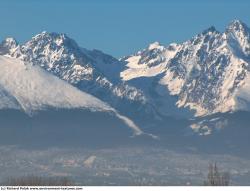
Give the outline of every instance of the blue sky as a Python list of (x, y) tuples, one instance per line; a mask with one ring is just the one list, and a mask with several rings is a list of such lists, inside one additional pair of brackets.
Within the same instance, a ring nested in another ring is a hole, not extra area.
[(76, 41), (81, 46), (90, 49), (99, 49), (116, 57), (118, 57), (130, 54), (145, 47), (151, 42), (158, 41), (166, 45), (172, 42), (181, 42), (186, 40), (212, 25), (216, 27), (218, 31), (223, 31), (228, 23), (234, 19), (240, 19), (250, 27), (250, 1), (246, 0), (178, 0), (171, 1), (165, 0), (81, 0), (0, 0), (0, 39), (10, 36), (14, 37), (21, 43), (26, 41), (36, 34), (43, 31), (65, 33)]

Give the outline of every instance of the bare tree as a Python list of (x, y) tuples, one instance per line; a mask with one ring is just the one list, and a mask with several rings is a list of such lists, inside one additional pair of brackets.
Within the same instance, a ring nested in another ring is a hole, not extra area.
[(207, 179), (208, 180), (204, 181), (204, 185), (207, 186), (229, 186), (230, 182), (230, 174), (227, 172), (220, 172), (218, 168), (216, 163), (212, 164), (209, 164), (209, 169), (207, 177)]

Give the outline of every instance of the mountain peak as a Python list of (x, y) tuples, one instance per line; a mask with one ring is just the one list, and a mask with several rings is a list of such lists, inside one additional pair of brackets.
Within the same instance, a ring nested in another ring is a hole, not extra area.
[(156, 42), (151, 43), (148, 47), (149, 50), (157, 49), (162, 47), (159, 42), (156, 41)]
[(202, 34), (212, 33), (216, 32), (214, 33), (218, 33), (218, 32), (214, 26), (210, 26), (210, 27), (203, 31)]
[(2, 41), (1, 45), (7, 48), (13, 48), (17, 47), (18, 43), (17, 42), (14, 38), (11, 37), (7, 37), (6, 39)]
[(240, 20), (236, 20), (238, 19), (234, 20), (231, 22), (229, 24), (226, 29), (228, 31), (243, 31), (247, 29), (248, 28), (246, 24)]
[(67, 35), (63, 33), (51, 32), (45, 31), (41, 31), (43, 32), (39, 33), (32, 38), (50, 37), (55, 37), (53, 38), (57, 37), (62, 36), (67, 36)]
[(239, 20), (233, 20), (228, 26), (225, 33), (227, 37), (227, 41), (234, 53), (240, 57), (249, 59), (250, 57), (250, 30), (246, 24)]
[(76, 53), (80, 52), (80, 49), (76, 42), (72, 39), (67, 36), (66, 34), (62, 33), (50, 32), (44, 31), (36, 35), (29, 41), (25, 44), (26, 48), (30, 49), (43, 49), (43, 47), (48, 46), (50, 47), (48, 48), (54, 50), (65, 49), (70, 50), (70, 52), (72, 52)]
[(18, 45), (17, 41), (13, 38), (11, 37), (6, 38), (5, 41), (4, 39), (0, 45), (0, 53), (1, 55), (5, 54), (9, 54), (12, 50), (16, 49), (16, 48)]
[(54, 41), (58, 46), (63, 44), (71, 42), (72, 44), (72, 41), (75, 45), (76, 44), (74, 40), (68, 37), (66, 34), (62, 33), (50, 32), (44, 31), (36, 35), (31, 39), (34, 41), (43, 40), (51, 42)]
[(239, 25), (237, 26), (241, 25), (245, 25), (242, 21), (238, 19), (235, 19), (231, 21), (228, 26)]

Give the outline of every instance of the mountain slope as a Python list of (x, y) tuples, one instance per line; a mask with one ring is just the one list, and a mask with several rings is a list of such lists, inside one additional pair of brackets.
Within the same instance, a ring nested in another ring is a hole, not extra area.
[(0, 81), (1, 87), (15, 98), (18, 102), (21, 107), (24, 111), (29, 113), (33, 110), (40, 110), (46, 108), (47, 106), (52, 107), (61, 108), (59, 107), (68, 108), (87, 108), (93, 110), (112, 111), (111, 107), (110, 107), (99, 100), (83, 92), (76, 89), (64, 82), (51, 75), (49, 75), (38, 67), (32, 65), (28, 63), (24, 63), (16, 59), (0, 56), (0, 65), (1, 69), (0, 74), (1, 76)]
[(71, 84), (81, 90), (89, 93), (108, 103), (120, 112), (131, 117), (139, 123), (145, 120), (145, 125), (152, 121), (152, 125), (158, 120), (163, 120), (167, 116), (190, 118), (197, 116), (210, 115), (219, 112), (228, 112), (237, 110), (248, 109), (248, 98), (240, 92), (246, 92), (246, 85), (249, 71), (250, 51), (250, 35), (249, 28), (239, 20), (235, 20), (229, 24), (223, 33), (218, 31), (213, 27), (211, 27), (185, 42), (179, 44), (173, 43), (166, 47), (156, 42), (150, 45), (145, 49), (133, 55), (125, 57), (119, 60), (98, 50), (88, 50), (84, 48), (80, 48), (75, 42), (64, 34), (52, 33), (44, 32), (35, 36), (29, 41), (24, 44), (20, 45), (12, 38), (8, 38), (0, 45), (0, 53), (6, 55), (24, 60), (39, 66)]
[(64, 34), (43, 32), (35, 36), (29, 41), (24, 44), (20, 45), (13, 39), (7, 38), (0, 47), (4, 50), (2, 54), (17, 58), (41, 66), (42, 68), (64, 80), (81, 90), (89, 93), (108, 103), (113, 107), (117, 109), (122, 113), (128, 114), (128, 112), (126, 108), (128, 104), (132, 107), (135, 105), (140, 105), (143, 109), (146, 102), (146, 99), (141, 91), (125, 83), (119, 79), (120, 63), (118, 60), (97, 50), (90, 51), (79, 47), (76, 42)]
[[(162, 46), (157, 43), (153, 43), (147, 48), (131, 56), (121, 59), (127, 63), (125, 70), (120, 73), (121, 78), (130, 84), (139, 87), (145, 78), (151, 79), (151, 85), (149, 85), (142, 91), (151, 93), (152, 100), (154, 100), (153, 96), (157, 98), (158, 107), (162, 114), (173, 115), (192, 116), (193, 111), (196, 116), (208, 115), (219, 112), (225, 112), (239, 110), (243, 108), (239, 102), (240, 93), (240, 88), (244, 86), (248, 80), (249, 66), (250, 59), (249, 55), (250, 39), (250, 31), (248, 27), (240, 21), (236, 20), (231, 22), (224, 33), (220, 33), (213, 27), (211, 27), (187, 41), (181, 44), (172, 44), (167, 47)], [(173, 110), (169, 111), (169, 107), (174, 108)], [(244, 96), (245, 101), (249, 99)], [(189, 112), (184, 108), (189, 108)], [(182, 113), (182, 107), (185, 111)], [(176, 109), (172, 106), (176, 105)]]
[(94, 97), (88, 94), (83, 92), (43, 70), (38, 66), (26, 63), (18, 59), (11, 58), (4, 56), (0, 56), (0, 103), (1, 109), (20, 109), (32, 116), (33, 112), (49, 109), (83, 109), (88, 110), (91, 112), (106, 112), (114, 115), (134, 131), (134, 133), (138, 135), (142, 133), (142, 132), (131, 120), (126, 117), (121, 115), (114, 109), (105, 103)]

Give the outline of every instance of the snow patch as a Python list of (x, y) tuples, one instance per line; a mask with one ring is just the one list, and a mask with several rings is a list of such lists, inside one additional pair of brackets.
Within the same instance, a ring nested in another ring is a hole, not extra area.
[(163, 49), (164, 47), (159, 44), (161, 43), (157, 42), (153, 42), (155, 43), (151, 43), (148, 48), (148, 50), (159, 49)]
[(89, 168), (91, 168), (92, 167), (95, 160), (96, 160), (96, 156), (94, 155), (93, 155), (89, 157), (83, 162), (84, 167)]

